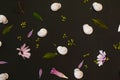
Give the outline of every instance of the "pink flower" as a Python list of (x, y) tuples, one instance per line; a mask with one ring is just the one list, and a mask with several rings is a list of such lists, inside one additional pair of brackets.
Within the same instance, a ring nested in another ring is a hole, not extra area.
[(98, 66), (102, 66), (103, 64), (106, 60), (106, 52), (102, 50), (99, 50), (99, 54), (100, 53), (97, 57), (97, 62)]
[(67, 75), (66, 77), (65, 75), (54, 68), (52, 68), (50, 74), (53, 74), (61, 78), (63, 78), (68, 79)]
[(24, 60), (25, 58), (29, 59), (31, 55), (30, 51), (29, 53), (30, 49), (28, 45), (27, 47), (25, 43), (19, 48), (16, 49), (19, 51), (18, 55), (22, 56)]

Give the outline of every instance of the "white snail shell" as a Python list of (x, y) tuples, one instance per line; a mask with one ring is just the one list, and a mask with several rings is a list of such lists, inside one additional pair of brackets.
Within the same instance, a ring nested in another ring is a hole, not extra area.
[(51, 10), (54, 11), (58, 11), (61, 7), (61, 3), (56, 3), (56, 2), (51, 5)]
[(83, 77), (83, 73), (79, 68), (75, 68), (77, 69), (74, 69), (74, 77), (77, 79), (81, 79)]
[(118, 27), (118, 32), (120, 32), (120, 23)]
[(8, 79), (9, 75), (6, 73), (1, 73), (0, 76), (0, 80), (4, 80)]
[(95, 11), (101, 11), (103, 8), (102, 4), (97, 2), (94, 2), (92, 5)]
[(63, 46), (58, 46), (57, 49), (58, 53), (62, 55), (66, 55), (68, 51), (67, 47)]
[(83, 30), (85, 34), (90, 35), (93, 33), (93, 28), (89, 25), (88, 24), (84, 24), (83, 26)]
[(0, 40), (0, 48), (2, 46), (2, 42)]
[(7, 24), (8, 22), (8, 18), (7, 20), (6, 16), (2, 15), (0, 15), (0, 23)]
[(48, 32), (47, 29), (43, 28), (41, 29), (37, 32), (37, 35), (40, 37), (45, 37), (46, 36)]

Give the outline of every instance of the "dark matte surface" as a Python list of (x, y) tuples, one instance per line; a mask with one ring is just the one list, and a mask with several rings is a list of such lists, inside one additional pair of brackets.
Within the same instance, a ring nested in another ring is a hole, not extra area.
[[(8, 25), (4, 25), (0, 24), (0, 32), (1, 32), (5, 26), (9, 25), (14, 24), (14, 26), (12, 30), (9, 34), (4, 35), (4, 36), (0, 33), (0, 39), (3, 43), (3, 45), (0, 49), (0, 60), (4, 60), (10, 63), (5, 65), (0, 65), (0, 73), (5, 72), (6, 72), (10, 75), (9, 80), (38, 80), (38, 71), (40, 67), (43, 68), (43, 72), (44, 72), (42, 77), (41, 80), (65, 80), (49, 74), (52, 67), (56, 68), (67, 75), (69, 78), (69, 80), (76, 80), (73, 75), (73, 71), (74, 69), (80, 62), (83, 58), (82, 55), (88, 52), (90, 53), (90, 57), (86, 58), (86, 62), (84, 63), (88, 64), (89, 68), (87, 70), (83, 69), (82, 69), (84, 73), (84, 78), (80, 80), (120, 80), (120, 51), (115, 50), (112, 45), (120, 41), (120, 33), (117, 32), (118, 26), (120, 23), (120, 1), (118, 0), (91, 0), (89, 3), (85, 4), (82, 3), (82, 0), (58, 0), (62, 5), (62, 9), (57, 12), (52, 12), (50, 9), (50, 5), (55, 1), (53, 0), (22, 0), (25, 13), (24, 15), (20, 15), (18, 6), (17, 1), (19, 0), (1, 0), (0, 5), (0, 14), (2, 14), (6, 15), (9, 21)], [(64, 56), (60, 56), (60, 55), (53, 59), (48, 60), (44, 59), (42, 59), (43, 54), (51, 51), (55, 52), (56, 48), (51, 44), (55, 42), (59, 45), (66, 45), (62, 38), (61, 37), (63, 33), (67, 33), (70, 37), (74, 38), (77, 45), (78, 46), (68, 47), (69, 51), (68, 55)], [(30, 59), (23, 60), (20, 56), (18, 56), (16, 48), (23, 44), (23, 43), (27, 43), (30, 46), (32, 55)], [(104, 50), (107, 52), (107, 56), (111, 59), (109, 61), (105, 62), (103, 66), (99, 67), (92, 61), (97, 58), (96, 57), (98, 54), (98, 50), (101, 50), (100, 49)], [(48, 36), (45, 38), (40, 39), (40, 48), (38, 49), (35, 48), (35, 39), (37, 38), (36, 34), (38, 30), (43, 27), (45, 27), (49, 32)], [(82, 24), (87, 23), (94, 27), (94, 31), (93, 35), (89, 36), (85, 35), (82, 30)], [(105, 30), (98, 27), (93, 24), (91, 20), (93, 18), (98, 18), (102, 20), (109, 28), (109, 30)], [(94, 1), (97, 1), (103, 4), (104, 8), (102, 12), (96, 12), (92, 9), (90, 9), (91, 5)], [(33, 17), (32, 14), (34, 12), (39, 12), (40, 14), (43, 18), (43, 22), (40, 21)], [(36, 32), (34, 32), (33, 36), (29, 39), (26, 38), (26, 34), (32, 29)], [(20, 24), (23, 20), (27, 22), (27, 28), (24, 29), (20, 29)], [(67, 17), (67, 21), (66, 22), (62, 22), (60, 17), (61, 15), (65, 15)], [(19, 41), (15, 38), (19, 35), (23, 35), (23, 40)]]

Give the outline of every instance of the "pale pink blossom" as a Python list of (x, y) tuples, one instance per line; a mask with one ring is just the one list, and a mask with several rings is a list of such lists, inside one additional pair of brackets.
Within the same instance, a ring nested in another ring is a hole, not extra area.
[(102, 50), (99, 50), (99, 54), (100, 53), (97, 57), (97, 62), (98, 66), (102, 66), (103, 64), (106, 60), (106, 52)]
[(30, 51), (29, 53), (30, 49), (28, 45), (27, 47), (25, 43), (19, 48), (16, 49), (19, 51), (18, 55), (22, 56), (24, 60), (25, 58), (29, 59), (31, 55)]

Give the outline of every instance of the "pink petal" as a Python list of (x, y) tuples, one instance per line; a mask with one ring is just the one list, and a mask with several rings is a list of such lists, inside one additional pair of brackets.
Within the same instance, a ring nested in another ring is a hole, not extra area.
[(104, 58), (100, 53), (97, 57), (97, 58), (102, 59)]
[(104, 58), (106, 55), (106, 53), (104, 52), (101, 54)]
[(101, 50), (99, 50), (99, 52), (101, 55), (105, 57), (106, 55), (105, 51)]
[(39, 72), (39, 80), (41, 78), (43, 71), (40, 67)]
[(15, 49), (20, 51), (22, 49), (19, 48), (17, 48)]
[(103, 59), (99, 58), (98, 57), (97, 61), (103, 61)]
[(25, 43), (21, 46), (21, 50), (23, 50), (25, 48), (26, 44)]
[(103, 54), (103, 50), (99, 50), (100, 55), (102, 52)]
[(82, 61), (78, 66), (79, 69), (82, 67), (84, 60), (82, 60)]
[(29, 59), (31, 55), (30, 53), (23, 53), (25, 54), (20, 54), (23, 58), (24, 60), (25, 58)]
[(33, 29), (28, 33), (27, 37), (30, 38), (31, 37), (33, 33)]
[(24, 53), (24, 55), (23, 56), (28, 59), (30, 58), (31, 54), (29, 53)]
[(99, 61), (101, 62), (98, 62), (98, 65), (99, 67), (103, 65), (103, 62)]
[(23, 50), (23, 54), (26, 53), (27, 53), (31, 50), (29, 49), (25, 50)]
[(67, 75), (66, 77), (62, 72), (60, 72), (54, 68), (52, 68), (50, 74), (52, 74), (58, 76), (58, 77), (68, 79)]
[(9, 62), (4, 61), (0, 61), (0, 64), (7, 64)]
[(22, 55), (21, 51), (20, 53), (19, 51), (18, 55)]
[(30, 47), (28, 46), (23, 49), (21, 50), (24, 52)]

